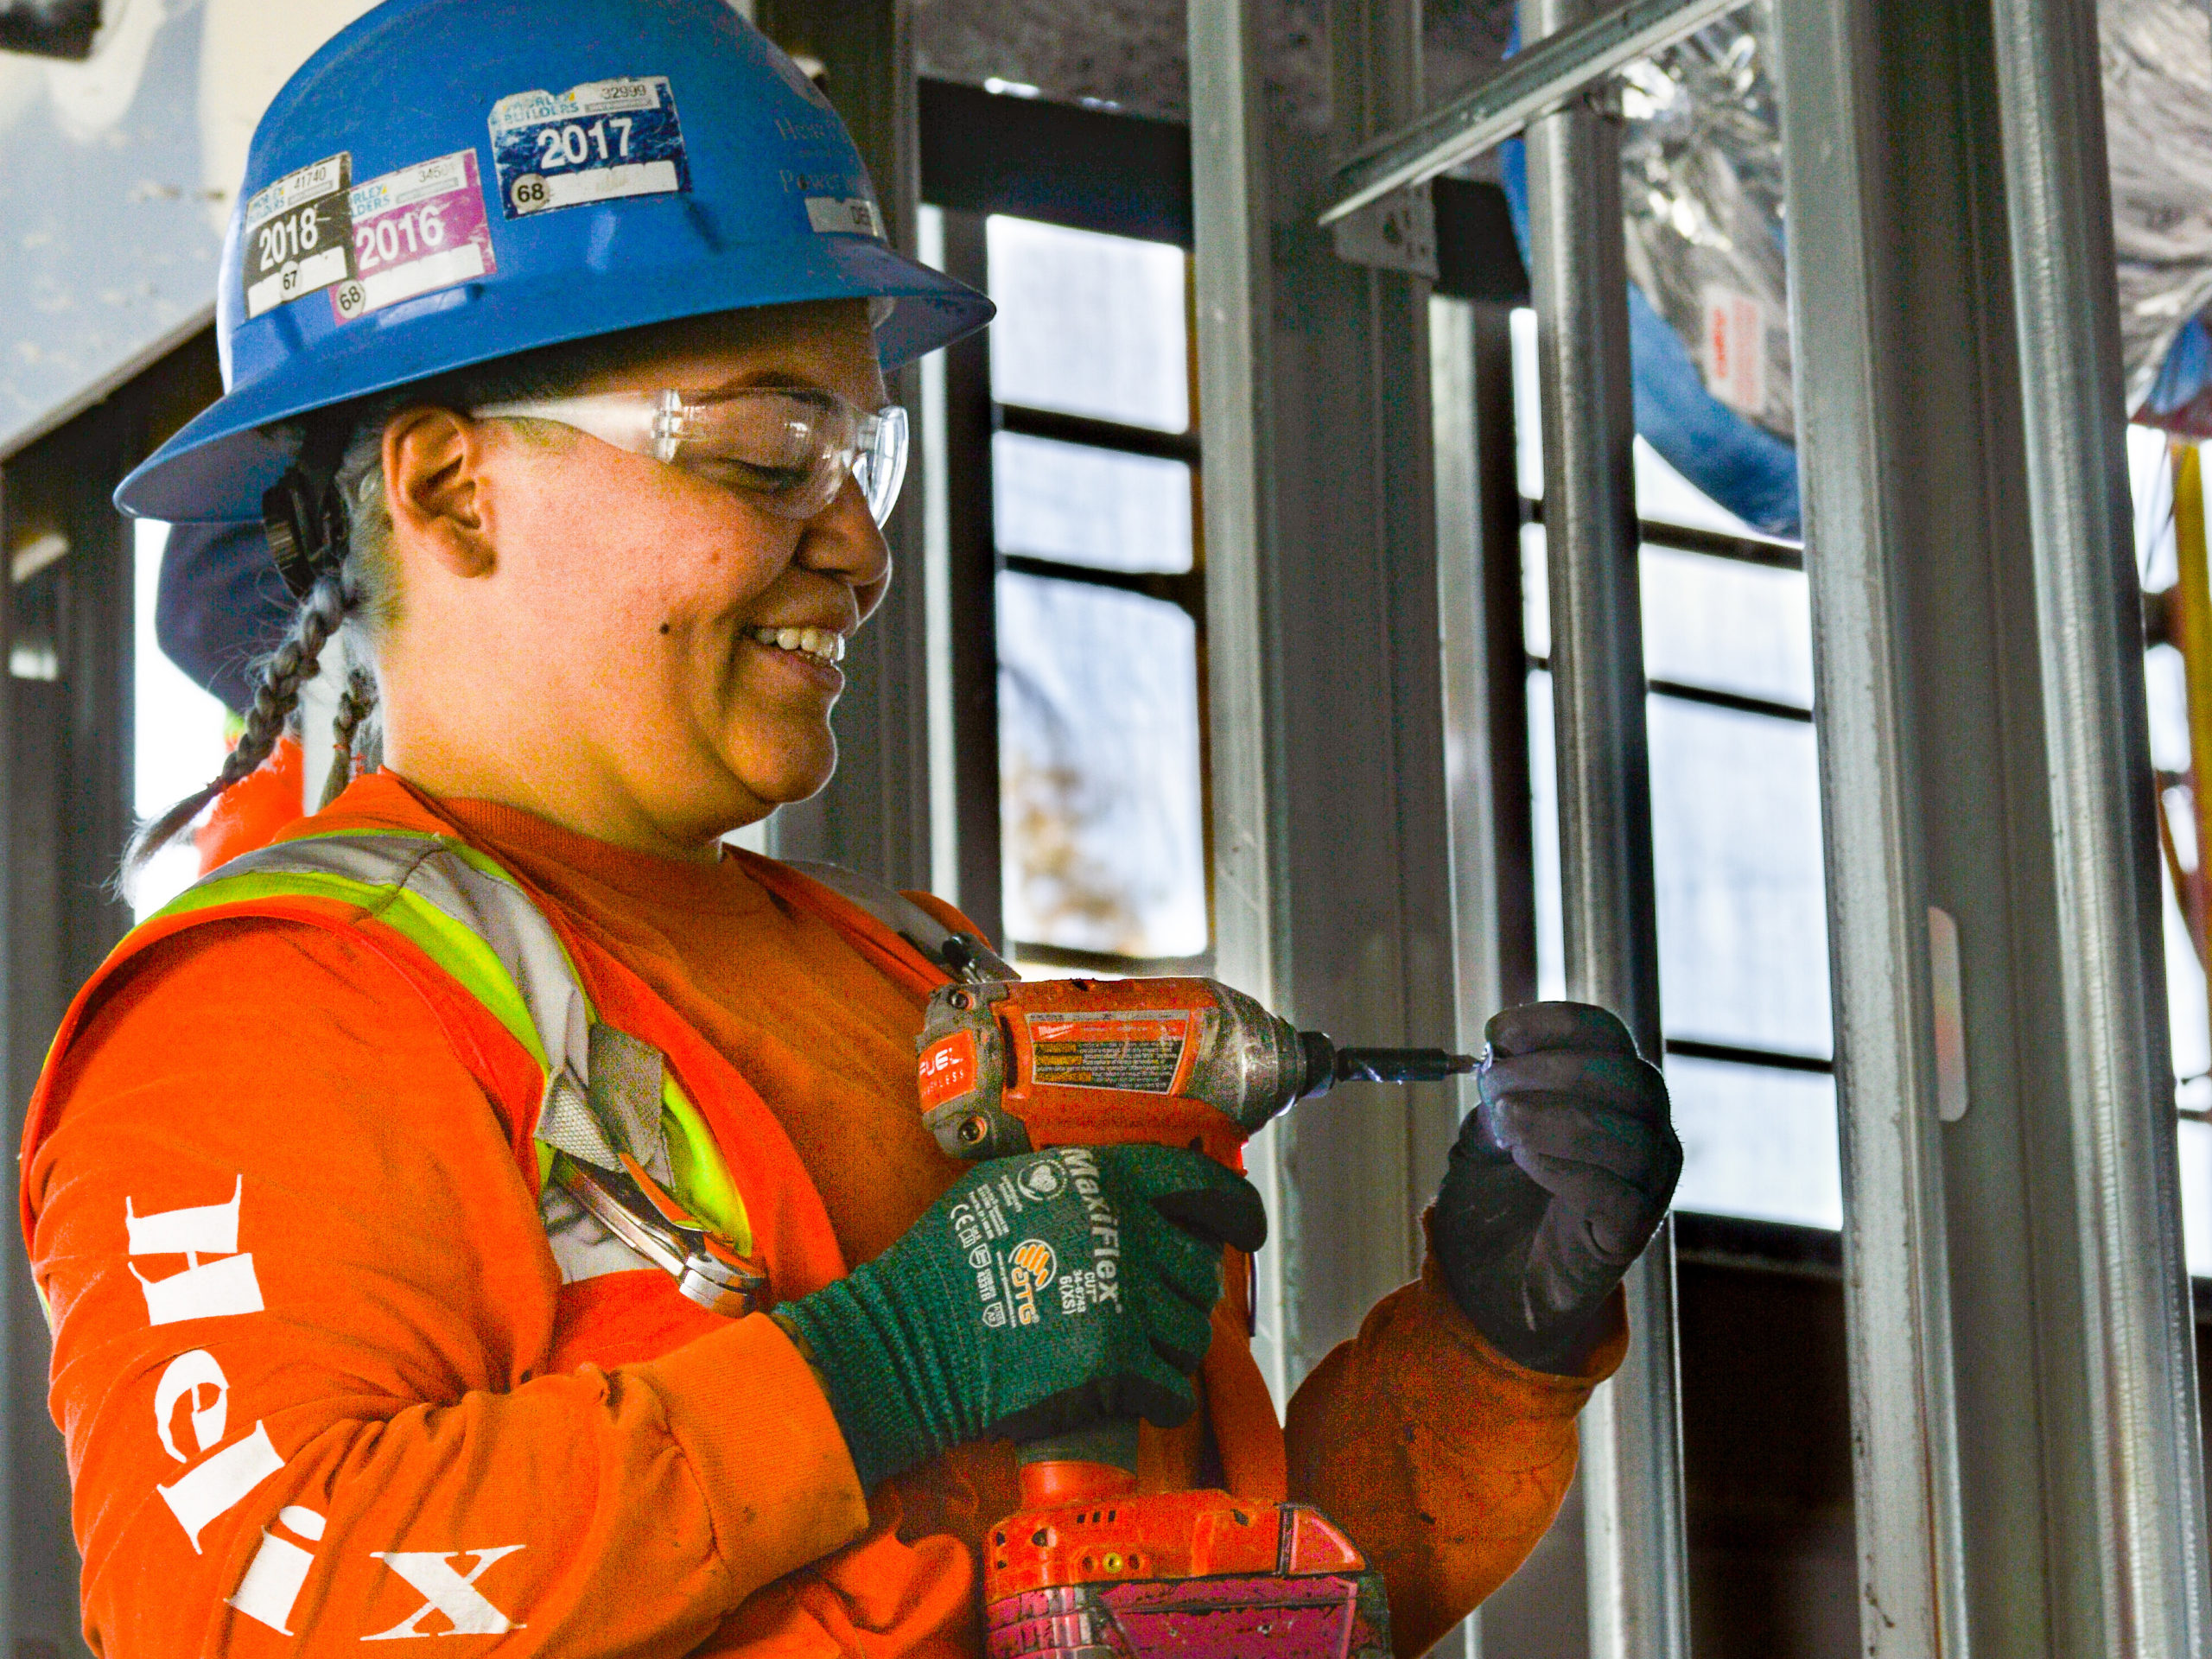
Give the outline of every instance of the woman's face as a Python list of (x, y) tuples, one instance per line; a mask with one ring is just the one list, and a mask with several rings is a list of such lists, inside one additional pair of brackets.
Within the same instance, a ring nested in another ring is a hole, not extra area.
[[(389, 763), (434, 792), (499, 798), (603, 839), (661, 854), (700, 855), (723, 833), (821, 789), (837, 759), (830, 715), (845, 680), (834, 659), (881, 598), (890, 577), (889, 553), (856, 484), (804, 522), (772, 515), (755, 496), (567, 429), (411, 410), (386, 431), (386, 469), (399, 563), (399, 614), (383, 648)], [(864, 306), (855, 302), (742, 314), (656, 329), (626, 366), (575, 387), (581, 393), (789, 386), (829, 391), (869, 411), (887, 401)]]

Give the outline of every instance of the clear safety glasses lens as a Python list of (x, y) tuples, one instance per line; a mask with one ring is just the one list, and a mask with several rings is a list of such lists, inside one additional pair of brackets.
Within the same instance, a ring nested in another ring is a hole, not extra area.
[(537, 418), (569, 425), (619, 448), (677, 465), (745, 493), (775, 515), (802, 520), (819, 513), (836, 498), (849, 476), (858, 486), (877, 524), (885, 522), (896, 502), (905, 472), (909, 437), (905, 410), (894, 405), (870, 414), (831, 393), (808, 389), (756, 388), (688, 398), (679, 391), (621, 393), (494, 404), (474, 411), (480, 418)]
[(808, 390), (753, 389), (689, 401), (667, 392), (657, 413), (657, 454), (758, 496), (768, 511), (795, 518), (812, 518), (835, 499), (849, 476), (858, 484), (877, 523), (885, 522), (896, 500), (904, 472), (908, 438), (905, 411), (894, 405), (875, 413), (865, 412), (832, 394)]

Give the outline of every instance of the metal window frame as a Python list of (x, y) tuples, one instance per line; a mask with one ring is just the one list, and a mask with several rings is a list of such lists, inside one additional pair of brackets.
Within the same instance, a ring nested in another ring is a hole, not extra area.
[[(1776, 0), (1793, 250), (1792, 302), (1813, 595), (1847, 1210), (1845, 1236), (1865, 1649), (1871, 1656), (2202, 1653), (2209, 1614), (2202, 1460), (2164, 1020), (2156, 861), (2125, 461), (2095, 10), (2056, 0), (1948, 0), (1904, 9), (1872, 0)], [(1618, 617), (1625, 545), (1620, 370), (1616, 162), (1587, 104), (1561, 101), (1695, 11), (1637, 0), (1600, 17), (1561, 0), (1530, 0), (1531, 48), (1482, 88), (1357, 150), (1332, 181), (1324, 223), (1529, 122), (1538, 314), (1556, 336), (1546, 368), (1548, 496), (1558, 502), (1561, 442), (1583, 444), (1567, 478), (1594, 498), (1554, 562), (1555, 626), (1575, 648), (1608, 637), (1556, 615), (1561, 597)], [(1599, 1478), (1623, 1509), (1597, 1516), (1590, 1602), (1597, 1652), (1681, 1653), (1680, 1529), (1665, 1517), (1667, 1409), (1654, 1389), (1644, 1413), (1585, 1418), (1600, 1453), (1642, 1451), (1648, 1480)], [(1637, 852), (1636, 787), (1605, 801), (1606, 770), (1637, 760), (1624, 674), (1567, 665), (1558, 677), (1570, 957), (1580, 911)], [(1961, 931), (1970, 1110), (1937, 1114), (1928, 953), (1932, 898)], [(1586, 933), (1626, 920), (1577, 985), (1625, 995), (1644, 1027), (1635, 870), (1582, 920)], [(1612, 682), (1612, 741), (1571, 756), (1570, 704), (1603, 709)], [(1579, 836), (1590, 786), (1611, 846)], [(1217, 205), (1237, 237), (1236, 166)], [(1923, 467), (1942, 486), (1915, 499), (1904, 480)], [(1999, 617), (2031, 654), (1996, 641)]]
[[(12, 553), (31, 534), (57, 535), (67, 551), (19, 582), (0, 572), (0, 638), (12, 648), (34, 625), (51, 631), (54, 679), (0, 681), (0, 792), (8, 817), (0, 881), (0, 1070), (16, 1109), (27, 1098), (69, 997), (130, 928), (132, 912), (112, 883), (132, 818), (135, 531), (109, 502), (113, 486), (186, 416), (211, 399), (217, 384), (212, 331), (201, 333), (87, 411), (0, 462), (0, 543)], [(6, 1222), (5, 1311), (0, 1313), (0, 1372), (8, 1384), (0, 1424), (0, 1643), (14, 1653), (84, 1654), (64, 1448), (45, 1408), (50, 1342), (12, 1210)], [(9, 1147), (16, 1153), (20, 1110), (11, 1116)]]

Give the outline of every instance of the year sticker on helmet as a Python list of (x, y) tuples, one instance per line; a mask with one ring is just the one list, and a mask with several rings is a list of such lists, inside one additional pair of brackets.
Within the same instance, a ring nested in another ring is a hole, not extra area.
[(559, 94), (534, 91), (504, 96), (494, 106), (489, 122), (503, 213), (511, 219), (551, 210), (612, 200), (689, 190), (688, 162), (669, 79), (655, 76), (621, 78), (580, 85)]
[(342, 152), (274, 181), (248, 200), (244, 217), (243, 282), (246, 317), (257, 318), (276, 307), (354, 277), (350, 208), (350, 153)]
[(357, 186), (350, 193), (350, 212), (357, 277), (331, 289), (331, 304), (341, 323), (416, 296), (491, 275), (497, 268), (473, 149), (415, 164)]

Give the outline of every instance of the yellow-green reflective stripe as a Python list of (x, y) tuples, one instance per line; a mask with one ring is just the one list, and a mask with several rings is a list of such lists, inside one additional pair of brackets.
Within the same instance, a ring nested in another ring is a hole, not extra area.
[(754, 1246), (747, 1206), (730, 1173), (725, 1158), (704, 1122), (676, 1079), (672, 1071), (664, 1071), (662, 1121), (670, 1157), (674, 1196), (685, 1209), (716, 1230), (740, 1255), (752, 1255)]
[[(352, 906), (384, 922), (415, 944), (521, 1041), (543, 1071), (548, 1061), (521, 993), (494, 952), (474, 931), (404, 887), (364, 881), (325, 873), (285, 872), (219, 876), (188, 890), (152, 920), (228, 904), (285, 897), (321, 898)], [(672, 1195), (685, 1210), (721, 1235), (742, 1255), (755, 1249), (747, 1209), (714, 1136), (671, 1071), (664, 1071), (662, 1118), (671, 1160)], [(520, 888), (499, 864), (464, 843), (437, 836), (438, 846), (490, 878)], [(554, 1148), (538, 1141), (537, 1149), (541, 1184), (550, 1177)], [(418, 841), (433, 840), (406, 830), (346, 831)], [(582, 984), (571, 960), (568, 965), (581, 993)]]
[(357, 907), (401, 933), (487, 1009), (525, 1047), (542, 1071), (548, 1063), (537, 1033), (519, 991), (491, 948), (473, 931), (404, 888), (318, 873), (246, 874), (206, 881), (192, 888), (157, 914), (155, 920), (222, 905), (287, 897), (321, 898)]

